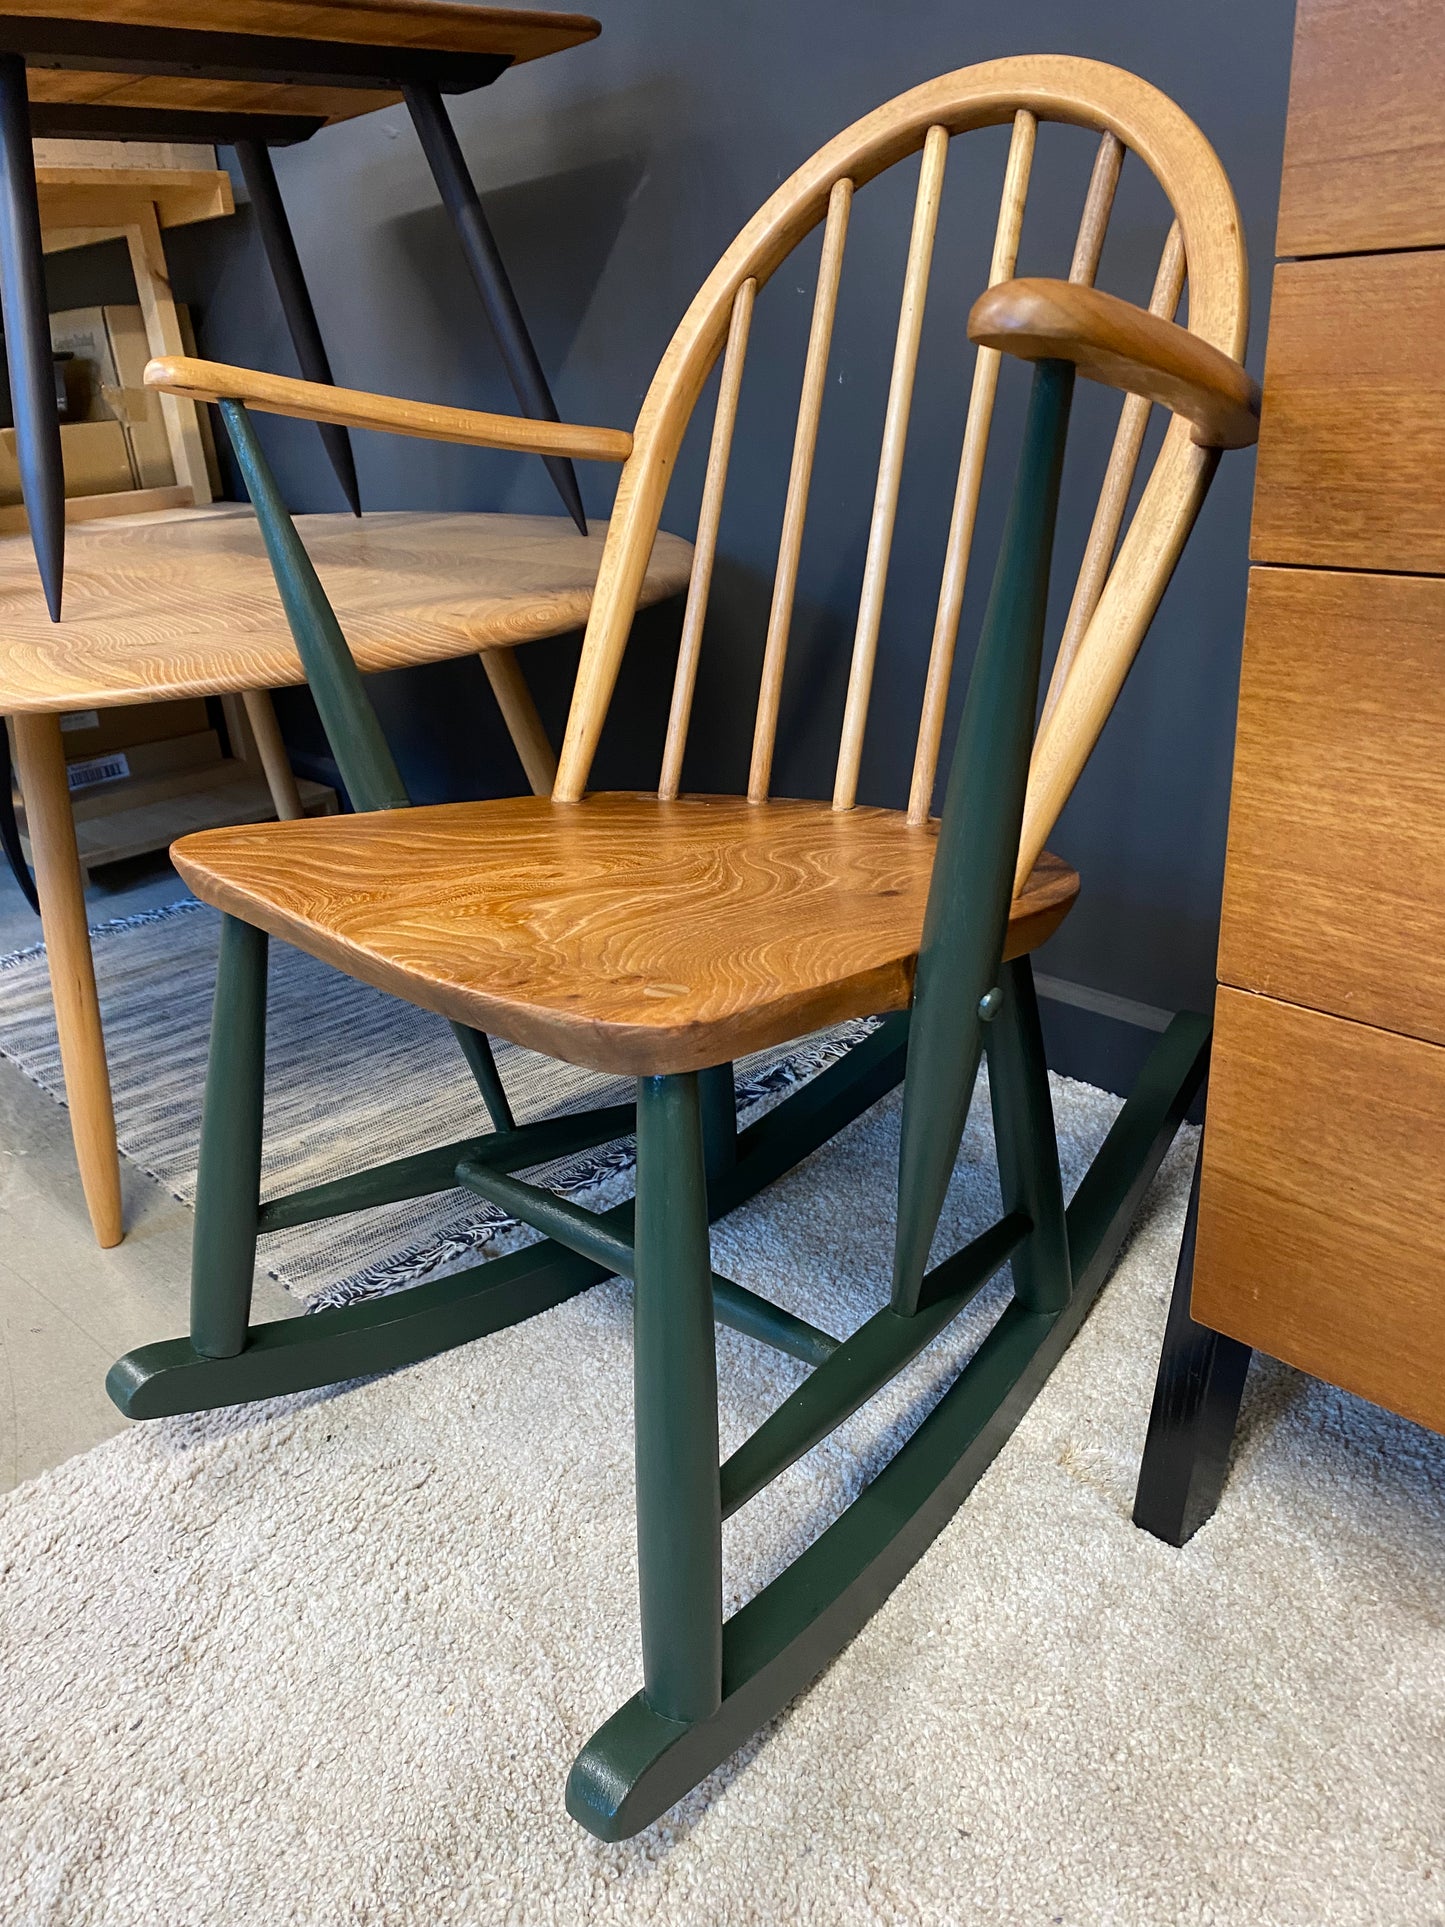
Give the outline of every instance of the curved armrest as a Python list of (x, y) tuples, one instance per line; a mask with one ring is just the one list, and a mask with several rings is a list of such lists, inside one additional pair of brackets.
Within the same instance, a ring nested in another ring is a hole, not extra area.
[(622, 462), (631, 454), (632, 433), (603, 427), (582, 426), (454, 408), (324, 385), (186, 357), (161, 357), (146, 364), (144, 386), (199, 401), (237, 400), (262, 411), (348, 426), (518, 452)]
[(1024, 278), (996, 284), (974, 302), (967, 330), (972, 341), (1027, 360), (1059, 359), (1073, 362), (1085, 376), (1160, 404), (1193, 423), (1193, 441), (1205, 447), (1251, 446), (1258, 438), (1260, 387), (1239, 363), (1189, 331), (1118, 298), (1081, 285), (1058, 280)]

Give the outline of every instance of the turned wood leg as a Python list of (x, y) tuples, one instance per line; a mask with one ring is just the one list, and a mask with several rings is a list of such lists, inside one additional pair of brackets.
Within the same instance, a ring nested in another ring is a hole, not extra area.
[(556, 774), (556, 757), (513, 649), (494, 649), (481, 652), (481, 659), (493, 692), (533, 793), (540, 796), (550, 794)]
[(294, 773), (291, 768), (269, 691), (251, 690), (243, 692), (242, 700), (278, 818), (283, 821), (299, 819), (304, 814)]
[(1212, 1515), (1221, 1497), (1252, 1348), (1195, 1322), (1190, 1311), (1203, 1144), (1194, 1175), (1133, 1514), (1135, 1524), (1175, 1546), (1183, 1546)]
[(105, 1248), (118, 1244), (123, 1234), (118, 1157), (110, 1086), (89, 938), (83, 886), (58, 715), (23, 714), (14, 716), (15, 745), (48, 957), (67, 1101), (83, 1190), (98, 1242)]

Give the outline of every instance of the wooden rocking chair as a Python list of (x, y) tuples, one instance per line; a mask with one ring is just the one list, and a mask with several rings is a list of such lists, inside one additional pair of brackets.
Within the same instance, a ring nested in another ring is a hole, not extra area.
[[(776, 192), (718, 263), (667, 349), (630, 438), (553, 796), (410, 809), (338, 628), (263, 462), (245, 405), (414, 433), (445, 432), (424, 407), (189, 361), (152, 363), (153, 385), (219, 401), (242, 462), (313, 689), (351, 792), (373, 814), (203, 833), (176, 845), (176, 863), (197, 894), (225, 912), (202, 1146), (191, 1336), (135, 1351), (112, 1368), (111, 1396), (135, 1417), (251, 1399), (401, 1364), (516, 1321), (614, 1273), (635, 1280), (636, 1475), (644, 1681), (640, 1692), (600, 1728), (573, 1765), (566, 1803), (580, 1823), (609, 1840), (646, 1826), (796, 1694), (856, 1632), (935, 1536), (1017, 1422), (1083, 1319), (1203, 1073), (1210, 1025), (1189, 1013), (1172, 1021), (1073, 1200), (1065, 1208), (1029, 954), (1062, 920), (1079, 881), (1043, 844), (1096, 739), (1174, 566), (1223, 447), (1254, 439), (1258, 391), (1238, 363), (1247, 331), (1244, 251), (1229, 183), (1200, 131), (1155, 89), (1121, 71), (1070, 57), (1029, 57), (966, 68), (904, 94), (835, 138)], [(770, 798), (770, 775), (794, 588), (850, 203), (857, 187), (923, 150), (834, 794), (828, 803)], [(267, 934), (452, 1020), (474, 1060), (497, 1131), (258, 1206)], [(1012, 130), (990, 285), (968, 323), (979, 349), (907, 812), (858, 806), (859, 766), (939, 198), (951, 137), (1001, 122)], [(754, 295), (820, 221), (825, 227), (746, 798), (681, 796), (679, 778)], [(814, 1149), (904, 1076), (896, 1258), (890, 1303), (841, 1342), (712, 1272), (707, 1225)], [(257, 1232), (460, 1183), (538, 1229), (545, 1241), (456, 1278), (317, 1317), (247, 1328)], [(802, 1556), (724, 1624), (720, 1525), (889, 1381), (1010, 1262), (1013, 1298), (962, 1375), (892, 1461)], [(683, 432), (711, 367), (724, 360), (659, 794), (587, 796), (586, 783)], [(483, 1032), (636, 1079), (637, 1202), (597, 1216), (514, 1174), (634, 1127), (633, 1106), (514, 1127)], [(939, 821), (929, 818), (941, 729), (1001, 352), (1037, 362), (1013, 499)], [(1128, 393), (1037, 739), (1034, 735), (1050, 553), (1075, 369)], [(1102, 133), (1069, 281), (1011, 281), (1038, 119), (1067, 121)], [(1148, 164), (1175, 210), (1149, 314), (1091, 288), (1124, 149)], [(715, 1319), (809, 1362), (808, 1378), (719, 1469)], [(741, 1135), (735, 1129), (731, 1059), (843, 1019), (882, 1016), (866, 1041)], [(985, 1050), (1005, 1210), (997, 1224), (930, 1270), (927, 1259)], [(1176, 413), (1116, 555), (1151, 401)], [(557, 429), (565, 453), (598, 454), (597, 431)], [(1172, 322), (1188, 263), (1189, 330)]]

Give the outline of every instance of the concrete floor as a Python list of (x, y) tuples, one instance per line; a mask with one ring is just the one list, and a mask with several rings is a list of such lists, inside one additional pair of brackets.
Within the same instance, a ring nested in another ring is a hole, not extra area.
[[(120, 1247), (102, 1252), (93, 1240), (77, 1175), (66, 1112), (7, 1061), (0, 1059), (0, 1491), (10, 1488), (117, 1432), (126, 1424), (104, 1393), (104, 1376), (117, 1355), (139, 1344), (185, 1331), (192, 1214), (125, 1159), (121, 1163), (126, 1235)], [(119, 867), (87, 893), (92, 922), (176, 900), (186, 893), (168, 863), (159, 859), (146, 865)], [(0, 862), (0, 956), (38, 941), (40, 926)], [(258, 1278), (255, 1305), (257, 1319), (295, 1314), (296, 1303), (269, 1279)]]

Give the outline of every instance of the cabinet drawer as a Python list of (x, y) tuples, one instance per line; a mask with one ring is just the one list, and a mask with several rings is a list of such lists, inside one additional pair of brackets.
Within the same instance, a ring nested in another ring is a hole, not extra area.
[(1276, 270), (1267, 349), (1251, 548), (1258, 561), (1350, 568), (1445, 573), (1445, 515), (1442, 511), (1441, 476), (1445, 469), (1445, 359), (1439, 347), (1445, 328), (1445, 252), (1282, 263)]
[(1192, 1307), (1199, 1321), (1439, 1431), (1445, 1426), (1445, 1049), (1225, 988), (1219, 991), (1207, 1115)]
[(1256, 568), (1250, 573), (1218, 971), (1222, 982), (1445, 1044), (1445, 579)]
[(1283, 256), (1358, 252), (1445, 244), (1445, 120), (1440, 111), (1442, 21), (1439, 0), (1298, 0), (1276, 253)]

